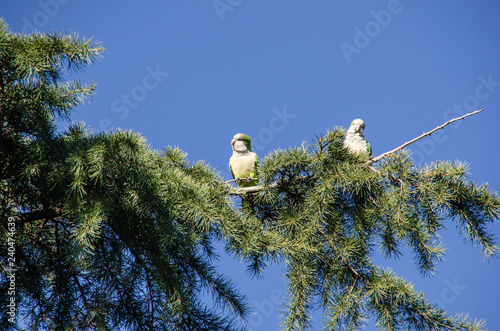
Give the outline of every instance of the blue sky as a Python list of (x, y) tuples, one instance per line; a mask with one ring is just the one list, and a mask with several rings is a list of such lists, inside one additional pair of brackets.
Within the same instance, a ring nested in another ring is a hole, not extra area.
[[(230, 140), (236, 132), (245, 132), (253, 138), (254, 150), (262, 158), (274, 149), (296, 146), (335, 126), (347, 127), (355, 117), (366, 121), (366, 136), (377, 156), (453, 118), (473, 110), (485, 108), (484, 112), (447, 127), (442, 131), (411, 146), (416, 164), (421, 165), (438, 160), (467, 161), (471, 169), (471, 179), (478, 183), (488, 182), (491, 190), (500, 191), (500, 177), (497, 171), (500, 158), (497, 153), (500, 98), (500, 1), (446, 0), (320, 1), (310, 2), (291, 0), (264, 1), (228, 0), (184, 1), (122, 1), (118, 2), (61, 0), (35, 1), (3, 1), (0, 12), (14, 32), (51, 31), (72, 31), (99, 40), (106, 49), (103, 59), (79, 74), (83, 81), (97, 81), (97, 92), (92, 101), (79, 108), (72, 120), (84, 121), (96, 132), (119, 127), (141, 133), (155, 150), (174, 145), (187, 152), (190, 161), (204, 160), (229, 180), (228, 160), (231, 154)], [(380, 261), (414, 283), (415, 288), (450, 312), (469, 313), (472, 318), (485, 319), (490, 330), (500, 329), (498, 309), (500, 260), (484, 261), (477, 249), (464, 243), (451, 219), (442, 235), (449, 249), (434, 278), (422, 278), (414, 267), (410, 254), (396, 260)], [(277, 330), (277, 312), (284, 289), (280, 266), (269, 267), (263, 280), (249, 279), (244, 273), (245, 266), (228, 257), (221, 257), (221, 267), (241, 288), (255, 308), (250, 324), (253, 330)], [(491, 227), (499, 236), (497, 224)]]

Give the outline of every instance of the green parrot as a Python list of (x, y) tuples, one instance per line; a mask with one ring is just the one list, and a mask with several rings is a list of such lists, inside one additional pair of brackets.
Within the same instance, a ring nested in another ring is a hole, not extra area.
[[(258, 178), (258, 172), (259, 160), (258, 155), (251, 151), (251, 142), (250, 137), (242, 133), (238, 133), (233, 138), (231, 142), (233, 153), (229, 162), (231, 173), (234, 179), (241, 179)], [(238, 187), (248, 187), (257, 185), (257, 180), (248, 181), (237, 181)]]
[(371, 146), (366, 140), (364, 135), (365, 123), (362, 119), (356, 119), (352, 121), (350, 126), (346, 134), (346, 137), (344, 141), (344, 147), (347, 147), (350, 151), (359, 155), (364, 155), (370, 159), (371, 159), (373, 155)]

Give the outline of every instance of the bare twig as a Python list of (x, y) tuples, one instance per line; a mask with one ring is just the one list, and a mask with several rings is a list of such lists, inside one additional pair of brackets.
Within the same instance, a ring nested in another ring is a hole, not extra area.
[(377, 162), (389, 156), (411, 144), (412, 144), (421, 139), (425, 137), (430, 135), (438, 130), (442, 129), (446, 126), (452, 123), (463, 119), (470, 116), (474, 115), (483, 111), (485, 109), (481, 109), (464, 115), (460, 117), (452, 119), (443, 124), (428, 132), (425, 132), (421, 135), (411, 140), (392, 150), (384, 153), (368, 161), (367, 160), (367, 164), (372, 164)]

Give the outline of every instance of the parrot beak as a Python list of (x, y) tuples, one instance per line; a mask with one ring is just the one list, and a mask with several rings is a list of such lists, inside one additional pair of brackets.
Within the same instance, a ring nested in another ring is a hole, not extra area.
[(232, 139), (231, 144), (232, 147), (236, 141), (235, 139)]
[(355, 131), (356, 133), (360, 132), (360, 125), (356, 125), (355, 127)]

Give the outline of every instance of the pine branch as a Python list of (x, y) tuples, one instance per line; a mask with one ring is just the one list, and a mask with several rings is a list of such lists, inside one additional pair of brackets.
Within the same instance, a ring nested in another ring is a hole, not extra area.
[[(76, 274), (73, 274), (72, 276), (74, 281), (77, 286), (79, 292), (84, 304), (84, 307), (87, 313), (87, 315), (91, 314), (91, 309), (86, 295), (84, 289), (79, 280)], [(92, 322), (91, 326), (93, 331), (97, 330), (96, 329), (94, 324), (96, 323)]]
[(229, 185), (228, 183), (232, 182), (237, 180), (230, 180), (230, 181), (223, 182), (229, 190), (229, 194), (232, 195), (237, 195), (239, 196), (244, 195), (248, 193), (255, 193), (260, 191), (264, 189), (265, 188), (271, 188), (269, 189), (275, 188), (279, 186), (279, 181), (274, 182), (266, 186), (262, 185), (253, 186), (247, 187), (236, 187), (236, 188)]
[(248, 177), (246, 178), (238, 178), (231, 180), (225, 181), (225, 183), (236, 182), (246, 182), (248, 183), (252, 181), (253, 180), (259, 180), (259, 178), (254, 178)]
[(438, 130), (442, 129), (446, 126), (452, 123), (463, 119), (470, 116), (474, 115), (483, 111), (485, 109), (481, 109), (464, 115), (460, 117), (450, 120), (443, 124), (428, 132), (425, 132), (421, 135), (411, 140), (392, 150), (384, 153), (368, 161), (367, 160), (367, 164), (372, 164), (377, 162), (389, 156), (411, 144), (412, 144), (421, 139), (425, 137), (430, 135)]
[(37, 210), (30, 212), (21, 213), (17, 215), (13, 216), (19, 219), (22, 225), (23, 224), (33, 222), (39, 220), (46, 219), (50, 219), (62, 216), (62, 210), (59, 208), (54, 208), (56, 209), (51, 209)]
[[(320, 228), (316, 228), (317, 232), (327, 241), (330, 246), (338, 251), (337, 247), (336, 246), (333, 242), (331, 238), (329, 238), (327, 234)], [(352, 272), (355, 276), (357, 280), (360, 276), (359, 274), (348, 261), (345, 261), (344, 257), (341, 255), (339, 255), (340, 258), (343, 263), (349, 268), (350, 272)]]

